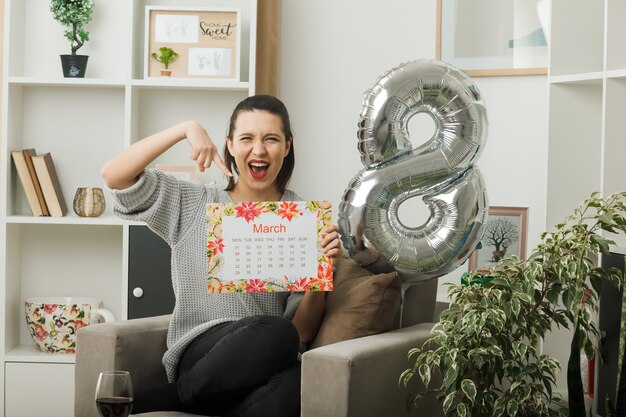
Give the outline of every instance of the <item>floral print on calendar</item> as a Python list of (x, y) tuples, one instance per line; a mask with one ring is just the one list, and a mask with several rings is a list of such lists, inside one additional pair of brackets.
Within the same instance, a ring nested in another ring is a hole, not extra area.
[(333, 269), (332, 258), (323, 255), (321, 243), (328, 227), (332, 224), (331, 203), (324, 201), (279, 201), (273, 202), (208, 203), (206, 207), (207, 255), (208, 276), (206, 285), (210, 293), (298, 291), (331, 291), (333, 287)]

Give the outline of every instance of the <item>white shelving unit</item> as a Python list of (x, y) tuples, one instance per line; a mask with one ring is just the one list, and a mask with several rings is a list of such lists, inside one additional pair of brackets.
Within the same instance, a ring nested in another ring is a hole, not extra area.
[[(598, 191), (606, 195), (613, 192), (626, 190), (626, 165), (622, 162), (626, 149), (626, 120), (623, 116), (623, 110), (626, 105), (626, 31), (623, 24), (626, 14), (626, 4), (619, 0), (570, 1), (564, 0), (552, 0), (550, 67), (550, 96), (547, 227), (554, 225), (593, 192)], [(626, 241), (616, 243), (623, 246)]]
[[(66, 79), (62, 77), (59, 54), (69, 53), (69, 46), (63, 35), (63, 28), (50, 16), (49, 2), (41, 0), (5, 0), (4, 29), (4, 65), (0, 173), (0, 233), (1, 297), (4, 307), (0, 320), (0, 351), (3, 373), (0, 383), (0, 415), (15, 417), (28, 415), (73, 416), (73, 355), (51, 354), (39, 352), (26, 329), (23, 304), (25, 298), (36, 296), (86, 296), (99, 298), (121, 320), (127, 317), (128, 240), (130, 223), (113, 216), (109, 203), (103, 216), (91, 219), (77, 217), (71, 209), (73, 196), (79, 186), (103, 186), (99, 171), (104, 162), (137, 140), (182, 120), (193, 119), (202, 122), (219, 145), (225, 135), (229, 116), (236, 103), (255, 92), (256, 34), (257, 0), (187, 0), (184, 6), (237, 7), (241, 12), (241, 80), (187, 79), (143, 79), (145, 6), (179, 6), (177, 0), (109, 0), (96, 2), (93, 19), (88, 26), (92, 38), (79, 52), (90, 56), (85, 79)], [(38, 153), (51, 152), (70, 214), (61, 218), (32, 217), (11, 160), (10, 151), (34, 147)], [(188, 147), (183, 142), (168, 151), (156, 163), (188, 164)], [(53, 404), (40, 397), (41, 392), (53, 392)]]
[[(623, 113), (626, 106), (626, 28), (623, 24), (626, 19), (626, 3), (620, 0), (551, 0), (551, 14), (549, 134), (548, 175), (546, 226), (550, 230), (593, 192), (598, 191), (605, 195), (618, 191), (626, 191), (626, 165), (623, 160), (626, 153), (626, 118)], [(569, 344), (564, 344), (562, 340), (571, 340), (571, 332), (555, 331), (545, 340), (544, 351), (558, 358), (564, 368), (558, 381), (559, 391), (566, 392), (566, 366), (569, 353)], [(626, 246), (626, 240), (620, 236), (614, 237), (618, 246)]]

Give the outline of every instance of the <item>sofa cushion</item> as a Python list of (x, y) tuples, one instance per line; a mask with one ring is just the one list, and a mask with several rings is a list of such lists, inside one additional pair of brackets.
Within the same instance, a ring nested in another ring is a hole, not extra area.
[(372, 274), (353, 260), (345, 258), (337, 260), (334, 276), (334, 291), (327, 293), (325, 313), (319, 331), (312, 343), (311, 348), (317, 347), (337, 342), (380, 333), (394, 329), (394, 319), (400, 304), (401, 298), (400, 281), (396, 272)]
[(372, 247), (358, 250), (350, 257), (361, 266), (374, 274), (394, 272), (396, 270), (386, 260)]

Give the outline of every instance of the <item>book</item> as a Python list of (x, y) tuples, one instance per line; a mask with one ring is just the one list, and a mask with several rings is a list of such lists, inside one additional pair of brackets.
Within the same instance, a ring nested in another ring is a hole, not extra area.
[(42, 191), (41, 186), (34, 167), (32, 161), (32, 156), (36, 155), (35, 149), (30, 148), (28, 149), (23, 149), (22, 152), (30, 174), (43, 214), (43, 216), (49, 216), (50, 214), (45, 201), (45, 198)]
[(43, 216), (43, 212), (27, 164), (23, 152), (21, 151), (12, 151), (11, 153), (17, 172), (28, 202), (31, 211), (34, 216)]
[(32, 156), (32, 161), (39, 179), (44, 196), (51, 216), (58, 217), (64, 216), (67, 212), (67, 207), (56, 172), (51, 154), (49, 152), (39, 155)]

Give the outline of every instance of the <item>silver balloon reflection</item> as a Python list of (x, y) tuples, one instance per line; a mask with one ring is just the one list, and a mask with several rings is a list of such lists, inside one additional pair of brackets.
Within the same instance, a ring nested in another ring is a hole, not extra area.
[[(482, 236), (487, 214), (487, 194), (481, 174), (474, 163), (479, 156), (486, 140), (488, 123), (483, 99), (475, 84), (465, 73), (443, 62), (434, 60), (419, 60), (404, 64), (383, 74), (366, 94), (359, 124), (358, 145), (365, 168), (354, 177), (344, 194), (339, 210), (339, 225), (344, 246), (352, 256), (363, 250), (374, 250), (398, 271), (405, 285), (439, 277), (457, 268), (469, 257)], [(406, 227), (398, 217), (398, 207), (408, 199), (419, 195), (430, 210), (430, 218), (420, 227)], [(428, 113), (435, 122), (435, 133), (425, 144), (413, 149), (408, 132), (409, 119), (419, 113)]]

